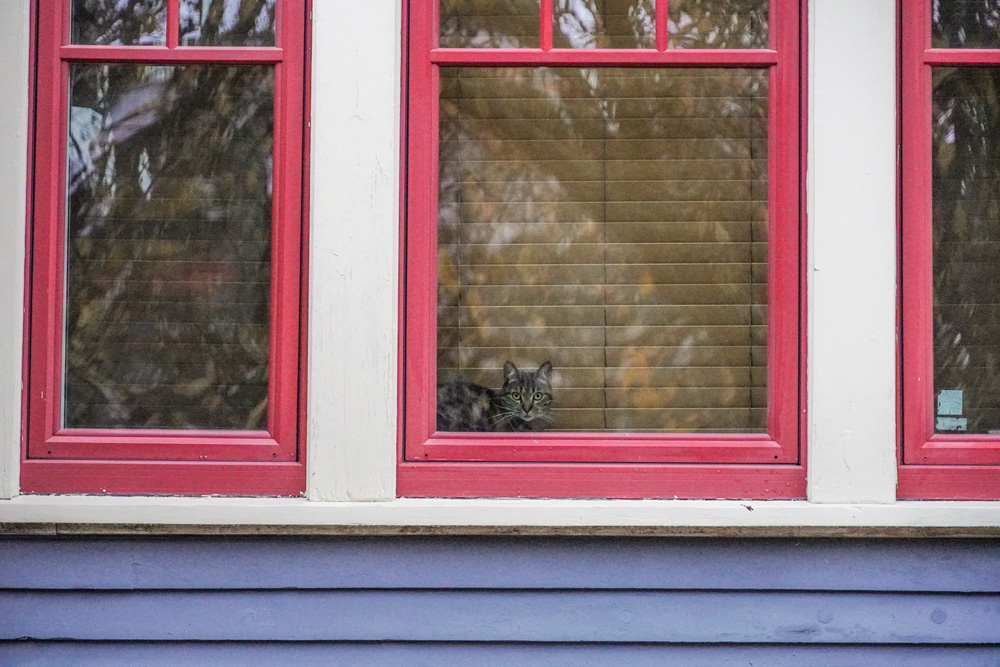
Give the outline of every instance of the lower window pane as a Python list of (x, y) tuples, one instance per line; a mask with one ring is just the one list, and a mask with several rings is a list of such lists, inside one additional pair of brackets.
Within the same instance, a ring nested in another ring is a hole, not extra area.
[(936, 68), (933, 79), (933, 293), (935, 425), (937, 432), (1000, 433), (1000, 186), (1000, 68)]
[(67, 259), (66, 264), (64, 425), (73, 428), (264, 429), (267, 422), (274, 71), (272, 67), (166, 66), (83, 64), (72, 66), (68, 148)]
[(766, 432), (767, 423), (767, 108), (767, 71), (747, 69), (541, 68), (445, 68), (441, 69), (438, 254), (438, 430), (534, 430), (639, 432)]

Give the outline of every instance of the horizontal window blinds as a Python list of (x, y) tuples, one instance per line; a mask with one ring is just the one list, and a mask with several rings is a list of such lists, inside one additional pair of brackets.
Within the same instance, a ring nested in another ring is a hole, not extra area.
[(548, 359), (554, 365), (555, 431), (764, 432), (767, 426), (768, 84), (767, 70), (731, 69), (444, 67), (440, 69), (438, 277), (438, 381), (466, 380), (498, 389), (505, 360), (531, 370)]

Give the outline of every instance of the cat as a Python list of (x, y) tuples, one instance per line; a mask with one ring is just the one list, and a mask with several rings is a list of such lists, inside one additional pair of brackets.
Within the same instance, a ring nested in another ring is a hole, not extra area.
[(438, 431), (483, 432), (519, 432), (539, 430), (545, 421), (554, 421), (548, 414), (553, 400), (551, 383), (552, 365), (547, 360), (534, 372), (519, 371), (511, 361), (505, 361), (503, 369), (504, 384), (498, 391), (476, 384), (462, 381), (441, 383), (437, 387), (436, 427)]

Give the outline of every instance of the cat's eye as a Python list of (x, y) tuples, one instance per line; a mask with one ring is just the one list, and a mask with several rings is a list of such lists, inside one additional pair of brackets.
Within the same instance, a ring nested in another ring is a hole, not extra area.
[(520, 400), (522, 395), (518, 392), (511, 392), (510, 395), (513, 400)]
[(543, 396), (543, 392), (535, 392), (532, 398), (533, 398), (534, 401), (538, 401), (542, 400)]

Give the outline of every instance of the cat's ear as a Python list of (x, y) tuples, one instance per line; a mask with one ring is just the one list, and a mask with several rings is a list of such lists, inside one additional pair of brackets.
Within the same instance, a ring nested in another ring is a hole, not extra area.
[(545, 361), (539, 368), (535, 376), (546, 383), (551, 383), (551, 376), (553, 368), (550, 361)]
[(503, 369), (504, 377), (506, 382), (513, 382), (517, 381), (519, 377), (519, 373), (517, 368), (511, 361), (505, 361)]

